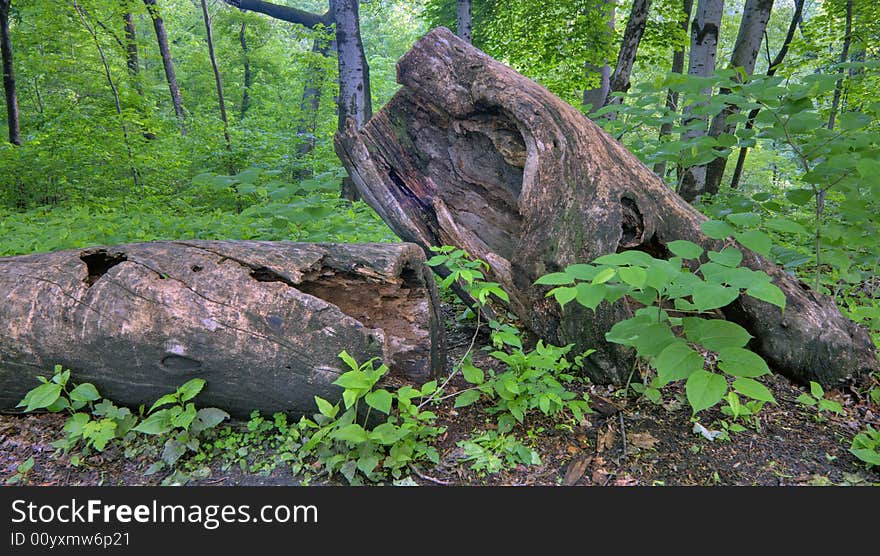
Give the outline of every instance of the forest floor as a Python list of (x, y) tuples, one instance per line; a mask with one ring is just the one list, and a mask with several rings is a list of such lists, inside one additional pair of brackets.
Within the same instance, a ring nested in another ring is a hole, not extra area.
[[(662, 406), (634, 396), (624, 399), (623, 388), (586, 385), (594, 412), (578, 423), (561, 424), (549, 418), (527, 421), (520, 439), (539, 453), (541, 464), (521, 465), (492, 474), (471, 470), (458, 443), (471, 435), (493, 428), (492, 422), (477, 405), (454, 410), (451, 399), (436, 409), (439, 425), (448, 427), (437, 444), (441, 457), (440, 465), (420, 470), (403, 484), (436, 485), (571, 485), (587, 486), (734, 485), (786, 486), (795, 485), (880, 485), (880, 470), (870, 471), (847, 450), (854, 435), (867, 425), (880, 426), (880, 414), (869, 406), (866, 394), (874, 379), (867, 377), (827, 392), (826, 397), (842, 403), (844, 415), (826, 414), (817, 419), (816, 410), (795, 401), (804, 390), (777, 374), (766, 382), (779, 404), (767, 404), (759, 415), (758, 426), (711, 441), (695, 430), (683, 391), (665, 391)], [(159, 485), (167, 473), (144, 474), (154, 459), (142, 454), (126, 457), (122, 449), (114, 446), (73, 466), (69, 456), (57, 454), (50, 444), (63, 436), (64, 416), (53, 414), (0, 415), (0, 483), (13, 476), (18, 465), (32, 456), (35, 462), (25, 484), (38, 485)], [(261, 472), (249, 472), (214, 461), (205, 477), (189, 481), (190, 485), (298, 485), (303, 481), (284, 466)], [(447, 318), (451, 362), (463, 356), (473, 336), (473, 328)], [(708, 429), (722, 430), (721, 422), (724, 418), (717, 406), (701, 414), (701, 421)], [(486, 367), (494, 362), (480, 349), (473, 351), (476, 365)], [(477, 346), (488, 343), (488, 335), (477, 335)], [(232, 426), (244, 429), (247, 421), (235, 421)]]

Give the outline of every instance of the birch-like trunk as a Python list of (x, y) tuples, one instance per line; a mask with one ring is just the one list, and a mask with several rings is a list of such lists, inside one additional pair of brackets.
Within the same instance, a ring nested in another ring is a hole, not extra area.
[[(674, 51), (672, 63), (671, 72), (681, 74), (684, 68), (684, 62), (685, 54), (684, 45), (679, 49)], [(693, 7), (693, 0), (683, 0), (682, 10), (684, 17), (681, 19), (680, 26), (683, 32), (687, 32)], [(665, 105), (667, 109), (674, 112), (678, 112), (679, 92), (670, 88), (667, 92)], [(670, 121), (662, 124), (660, 128), (659, 135), (661, 139), (665, 136), (670, 135), (674, 124)], [(662, 178), (665, 176), (667, 165), (665, 161), (656, 163), (653, 168), (654, 173)]]
[(472, 43), (472, 21), (471, 0), (457, 0), (457, 9), (456, 13), (457, 17), (457, 21), (456, 34), (468, 43)]
[[(646, 26), (651, 0), (634, 0), (630, 14), (624, 33), (619, 51), (617, 63), (614, 71), (610, 78), (610, 93), (618, 92), (625, 93), (630, 89), (630, 76), (636, 58), (639, 45)], [(606, 97), (606, 104), (620, 104), (621, 97)]]
[(175, 72), (173, 60), (171, 53), (163, 20), (159, 11), (156, 0), (143, 0), (152, 20), (163, 65), (166, 78), (168, 84), (175, 113), (178, 119), (182, 135), (186, 134), (184, 122), (185, 115), (184, 114), (180, 92)]
[(340, 130), (344, 128), (346, 120), (353, 118), (358, 127), (362, 127), (372, 116), (369, 69), (364, 52), (360, 33), (359, 6), (358, 0), (336, 0), (331, 2), (336, 26), (336, 35), (339, 75), (338, 121)]

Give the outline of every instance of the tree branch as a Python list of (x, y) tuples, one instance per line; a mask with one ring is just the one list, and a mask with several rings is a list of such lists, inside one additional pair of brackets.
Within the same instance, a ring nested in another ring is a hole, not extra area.
[(328, 26), (333, 23), (333, 14), (329, 11), (322, 15), (316, 14), (288, 6), (279, 5), (259, 0), (223, 0), (225, 3), (238, 8), (244, 11), (252, 11), (264, 14), (274, 18), (289, 22), (299, 24), (311, 29), (321, 26)]

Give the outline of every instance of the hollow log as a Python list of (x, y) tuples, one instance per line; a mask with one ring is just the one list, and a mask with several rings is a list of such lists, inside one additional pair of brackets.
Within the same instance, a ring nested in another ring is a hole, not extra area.
[(425, 265), (423, 251), (413, 244), (336, 244), (242, 241), (174, 241), (123, 245), (0, 258), (0, 409), (10, 409), (37, 383), (34, 376), (50, 374), (55, 363), (70, 369), (76, 382), (93, 382), (104, 396), (129, 406), (150, 402), (192, 378), (201, 377), (208, 383), (196, 402), (220, 407), (240, 416), (252, 411), (301, 413), (314, 410), (313, 395), (338, 400), (342, 390), (330, 384), (347, 369), (337, 355), (345, 349), (361, 363), (376, 356), (389, 365), (391, 373), (419, 383), (444, 368), (445, 335), (439, 318), (434, 277)]
[[(351, 124), (336, 135), (335, 148), (362, 197), (402, 239), (427, 247), (447, 244), (461, 247), (490, 264), (489, 279), (500, 282), (511, 296), (511, 309), (536, 336), (558, 344), (574, 343), (578, 349), (597, 348), (598, 352), (586, 359), (586, 372), (593, 380), (604, 383), (624, 383), (630, 375), (635, 357), (631, 349), (605, 342), (604, 335), (613, 324), (632, 315), (625, 301), (600, 305), (595, 313), (571, 303), (562, 311), (554, 300), (544, 298), (548, 288), (531, 285), (540, 276), (606, 254), (634, 248), (658, 257), (669, 256), (666, 243), (683, 238), (718, 251), (722, 244), (703, 235), (699, 226), (706, 218), (682, 199), (636, 157), (585, 116), (541, 86), (496, 61), (441, 27), (421, 38), (397, 65), (397, 79), (403, 88), (360, 131)], [(746, 296), (723, 309), (723, 316), (746, 327), (754, 337), (750, 345), (781, 373), (799, 381), (816, 380), (828, 386), (842, 378), (878, 368), (875, 350), (867, 332), (842, 315), (831, 298), (816, 292), (763, 257), (738, 245), (744, 254), (744, 266), (767, 272), (787, 296), (786, 311)]]

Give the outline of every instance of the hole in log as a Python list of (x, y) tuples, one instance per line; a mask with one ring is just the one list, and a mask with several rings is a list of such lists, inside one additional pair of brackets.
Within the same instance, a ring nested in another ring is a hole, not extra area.
[(292, 287), (297, 287), (290, 279), (267, 267), (263, 266), (251, 269), (250, 276), (257, 281), (262, 282), (280, 282)]
[(422, 282), (412, 269), (404, 269), (398, 281), (375, 282), (353, 273), (337, 272), (324, 268), (311, 279), (295, 286), (301, 291), (336, 305), (341, 311), (371, 328), (383, 330), (385, 342), (393, 356), (393, 360), (384, 362), (396, 373), (408, 377), (424, 377), (430, 375), (430, 369), (425, 366), (430, 359), (429, 346), (429, 330), (430, 312), (429, 297)]
[(113, 267), (123, 262), (127, 261), (127, 256), (123, 253), (110, 253), (105, 249), (100, 249), (93, 251), (85, 251), (80, 254), (80, 259), (87, 265), (87, 276), (83, 281), (90, 287)]
[(620, 198), (622, 219), (621, 223), (622, 233), (618, 249), (627, 249), (637, 247), (641, 244), (644, 233), (644, 222), (643, 217), (636, 203), (633, 199), (626, 197)]
[(167, 372), (176, 373), (182, 373), (199, 370), (203, 366), (200, 361), (184, 356), (173, 354), (163, 358), (160, 363), (160, 367)]
[(197, 273), (203, 270), (203, 267), (202, 267), (198, 265), (193, 265), (191, 268), (192, 272)]

